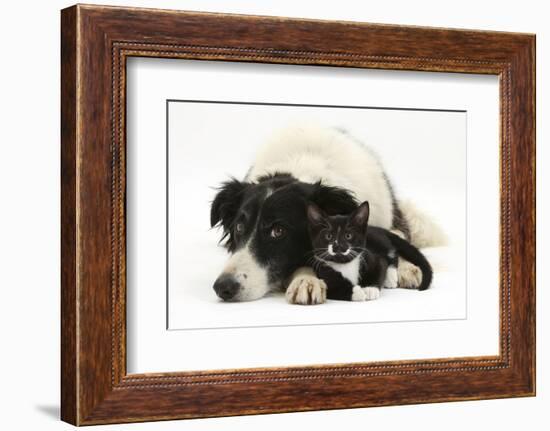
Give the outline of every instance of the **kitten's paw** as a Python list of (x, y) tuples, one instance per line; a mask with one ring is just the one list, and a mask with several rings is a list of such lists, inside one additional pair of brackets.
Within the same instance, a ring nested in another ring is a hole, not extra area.
[(361, 286), (356, 285), (355, 287), (354, 285), (352, 292), (351, 301), (365, 301), (366, 299), (366, 295)]
[(368, 287), (363, 287), (362, 290), (364, 292), (365, 296), (365, 300), (369, 301), (370, 300), (375, 300), (379, 298), (380, 296), (380, 288), (375, 286), (370, 286)]
[(396, 267), (392, 266), (388, 268), (384, 284), (384, 287), (390, 289), (397, 288), (398, 286), (398, 272)]
[(326, 283), (322, 280), (310, 275), (299, 275), (294, 278), (287, 288), (285, 295), (288, 302), (292, 304), (309, 305), (320, 304), (325, 302), (327, 289)]
[(417, 289), (421, 283), (422, 279), (422, 272), (418, 267), (407, 261), (399, 259), (398, 268), (398, 287), (402, 288), (413, 289)]

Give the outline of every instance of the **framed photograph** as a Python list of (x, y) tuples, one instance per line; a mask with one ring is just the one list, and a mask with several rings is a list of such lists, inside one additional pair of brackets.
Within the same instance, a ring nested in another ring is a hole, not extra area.
[(62, 287), (62, 420), (81, 425), (528, 396), (535, 395), (535, 35), (523, 34), (80, 5), (62, 10), (61, 42), (62, 56)]

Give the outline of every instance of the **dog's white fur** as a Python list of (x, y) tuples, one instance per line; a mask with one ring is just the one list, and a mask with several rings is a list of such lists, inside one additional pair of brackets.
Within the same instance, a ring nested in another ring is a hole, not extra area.
[(448, 238), (441, 228), (430, 217), (430, 216), (420, 210), (409, 200), (398, 201), (400, 208), (407, 222), (412, 240), (413, 245), (419, 248), (442, 246), (446, 245), (448, 242)]
[(290, 278), (290, 282), (286, 290), (286, 298), (289, 303), (304, 305), (311, 305), (324, 303), (326, 300), (327, 287), (324, 281), (317, 278), (313, 270), (307, 267), (297, 269)]
[[(321, 181), (325, 184), (344, 188), (354, 193), (359, 202), (369, 201), (370, 207), (369, 224), (387, 229), (391, 229), (393, 215), (391, 193), (384, 176), (384, 170), (377, 156), (369, 149), (345, 133), (336, 129), (320, 127), (313, 125), (301, 125), (283, 130), (272, 138), (258, 153), (247, 179), (253, 181), (263, 175), (279, 172), (289, 173), (301, 181), (309, 183)], [(445, 237), (439, 227), (411, 204), (399, 202), (402, 211), (410, 227), (411, 233), (411, 242), (418, 247), (440, 245), (445, 242)], [(286, 296), (290, 303), (310, 304), (326, 300), (326, 284), (314, 276), (311, 270), (302, 267), (291, 277)], [(419, 281), (409, 266), (404, 265), (404, 272), (399, 268), (399, 282), (411, 286)], [(374, 292), (369, 291), (367, 296), (377, 296)]]
[(349, 136), (335, 129), (308, 125), (284, 129), (273, 137), (258, 153), (247, 178), (254, 180), (263, 175), (279, 172), (289, 173), (301, 181), (308, 183), (314, 183), (320, 180), (325, 184), (344, 188), (352, 191), (360, 203), (368, 199), (370, 207), (370, 224), (388, 229), (392, 226), (392, 205), (391, 194), (384, 178), (384, 171), (378, 159), (372, 152)]
[(232, 275), (244, 288), (240, 289), (233, 299), (236, 301), (248, 301), (258, 299), (266, 295), (274, 287), (269, 285), (266, 269), (260, 266), (254, 256), (250, 251), (250, 240), (243, 248), (232, 254), (225, 266), (222, 273)]

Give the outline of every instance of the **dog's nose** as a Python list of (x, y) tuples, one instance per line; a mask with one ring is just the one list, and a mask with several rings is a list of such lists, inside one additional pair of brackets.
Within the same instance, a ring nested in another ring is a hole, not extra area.
[(223, 274), (218, 277), (213, 286), (216, 293), (219, 297), (225, 301), (228, 301), (234, 298), (240, 288), (240, 283), (232, 275), (228, 274)]

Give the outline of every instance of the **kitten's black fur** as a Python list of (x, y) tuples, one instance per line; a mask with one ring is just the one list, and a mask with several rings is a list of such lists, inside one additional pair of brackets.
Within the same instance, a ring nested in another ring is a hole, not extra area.
[[(313, 250), (313, 267), (318, 277), (324, 280), (327, 285), (327, 299), (354, 300), (377, 299), (381, 287), (397, 287), (397, 260), (399, 256), (409, 261), (420, 268), (422, 272), (422, 282), (417, 290), (424, 290), (429, 287), (432, 279), (432, 268), (423, 254), (415, 247), (407, 241), (385, 229), (368, 225), (369, 211), (369, 202), (363, 202), (352, 214), (329, 216), (313, 203), (308, 204), (307, 210), (309, 231)], [(386, 285), (388, 270), (392, 272), (393, 286)]]

